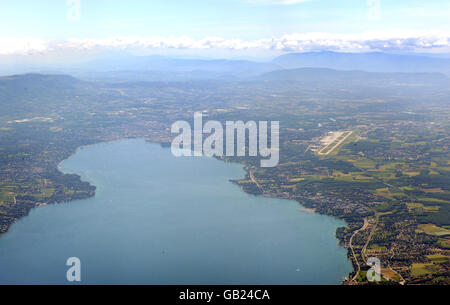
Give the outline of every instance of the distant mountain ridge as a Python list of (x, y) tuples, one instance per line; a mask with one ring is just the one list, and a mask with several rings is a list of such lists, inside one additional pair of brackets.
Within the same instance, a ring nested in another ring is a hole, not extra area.
[(370, 72), (358, 70), (339, 70), (327, 68), (299, 68), (295, 69), (286, 69), (273, 71), (265, 73), (258, 77), (259, 80), (281, 80), (285, 81), (306, 80), (314, 80), (335, 79), (344, 80), (367, 79), (388, 80), (421, 81), (448, 81), (449, 79), (445, 74), (437, 72), (421, 72), (417, 73), (397, 72)]
[(444, 58), (433, 56), (426, 56), (422, 54), (412, 55), (404, 55), (384, 53), (344, 53), (324, 51), (320, 52), (293, 53), (282, 55), (266, 62), (259, 62), (247, 60), (217, 59), (186, 59), (161, 56), (137, 56), (126, 54), (110, 56), (106, 55), (101, 58), (84, 63), (57, 65), (48, 65), (44, 63), (36, 63), (30, 66), (23, 64), (17, 64), (0, 62), (0, 74), (27, 73), (23, 71), (37, 72), (46, 74), (50, 71), (54, 74), (70, 74), (82, 79), (92, 80), (123, 81), (171, 81), (214, 80), (243, 80), (256, 77), (266, 73), (281, 70), (303, 68), (325, 68), (337, 70), (377, 72), (432, 73), (443, 73), (450, 76), (450, 58)]
[(131, 73), (135, 72), (140, 76), (140, 80), (146, 80), (153, 81), (157, 80), (170, 81), (187, 80), (210, 79), (219, 79), (244, 78), (254, 76), (281, 68), (273, 63), (242, 60), (212, 59), (182, 59), (159, 56), (125, 56), (127, 57), (99, 59), (79, 65), (75, 68), (87, 71), (91, 74), (81, 73), (80, 76), (94, 77), (103, 75), (112, 79), (118, 79), (125, 78), (128, 80), (135, 78)]
[(212, 79), (223, 79), (230, 80), (251, 78), (274, 71), (301, 68), (324, 68), (337, 70), (354, 71), (402, 73), (443, 73), (450, 76), (450, 58), (427, 57), (422, 55), (403, 55), (383, 53), (343, 53), (324, 51), (322, 52), (292, 53), (279, 56), (268, 62), (257, 62), (246, 60), (207, 59), (178, 59), (160, 56), (130, 56), (114, 59), (108, 58), (96, 60), (78, 67), (84, 69), (88, 69), (92, 72), (91, 77), (107, 76), (114, 79), (141, 80), (156, 81), (154, 80), (170, 81)]
[(370, 72), (406, 72), (410, 73), (425, 72), (435, 72), (444, 73), (450, 76), (450, 59), (433, 57), (428, 57), (421, 55), (403, 55), (373, 52), (371, 53), (342, 53), (325, 51), (325, 52), (291, 53), (277, 57), (271, 63), (286, 69), (305, 68), (305, 67), (318, 68), (327, 68), (339, 70), (360, 70)]

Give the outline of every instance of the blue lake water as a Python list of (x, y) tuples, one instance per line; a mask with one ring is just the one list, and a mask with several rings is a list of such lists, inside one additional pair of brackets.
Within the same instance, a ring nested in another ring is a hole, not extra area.
[(335, 229), (346, 224), (332, 217), (305, 212), (296, 201), (250, 196), (228, 180), (244, 177), (245, 173), (241, 165), (226, 163), (210, 158), (175, 158), (168, 149), (138, 139), (105, 143), (83, 148), (61, 164), (63, 172), (79, 174), (83, 179), (97, 186), (96, 196), (90, 199), (39, 207), (11, 227), (9, 232), (0, 238), (0, 284), (66, 284), (66, 260), (70, 257), (80, 257), (82, 284), (338, 284), (351, 270), (351, 265), (346, 256), (346, 250), (338, 245)]

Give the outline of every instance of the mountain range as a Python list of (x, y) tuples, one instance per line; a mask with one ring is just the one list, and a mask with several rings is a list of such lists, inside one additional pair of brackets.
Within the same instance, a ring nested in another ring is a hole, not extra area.
[[(208, 59), (191, 59), (173, 58), (162, 56), (135, 56), (126, 54), (111, 56), (106, 56), (83, 63), (59, 65), (40, 64), (15, 66), (14, 64), (0, 61), (0, 74), (6, 75), (30, 72), (68, 74), (87, 80), (130, 81), (185, 81), (210, 79), (221, 80), (243, 80), (260, 76), (272, 72), (282, 70), (290, 70), (302, 68), (319, 68), (350, 71), (410, 73), (442, 73), (450, 76), (450, 58), (421, 55), (405, 55), (382, 53), (342, 53), (326, 51), (322, 52), (292, 53), (279, 56), (270, 61), (260, 62), (246, 60)], [(280, 75), (280, 72), (268, 75)], [(290, 75), (295, 72), (285, 72)]]

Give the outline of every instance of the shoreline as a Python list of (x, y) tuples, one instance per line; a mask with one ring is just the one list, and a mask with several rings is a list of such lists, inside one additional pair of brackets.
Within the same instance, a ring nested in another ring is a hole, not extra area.
[[(111, 143), (112, 142), (128, 140), (142, 140), (147, 143), (160, 145), (164, 149), (169, 147), (164, 147), (163, 142), (156, 142), (144, 137), (124, 137), (122, 138), (112, 139), (98, 142), (77, 147), (68, 157), (60, 161), (56, 165), (56, 169), (64, 175), (69, 174), (64, 172), (61, 167), (61, 164), (73, 157), (76, 153), (85, 148), (88, 148), (95, 145)], [(349, 225), (344, 219), (336, 216), (318, 212), (316, 208), (309, 208), (298, 200), (290, 198), (285, 198), (274, 196), (268, 196), (264, 194), (251, 194), (241, 187), (239, 187), (244, 193), (249, 195), (280, 199), (292, 200), (296, 202), (300, 205), (299, 210), (306, 213), (323, 215), (344, 221), (347, 229)], [(338, 228), (334, 231), (334, 236), (338, 242), (338, 246), (347, 250), (347, 259), (352, 266), (353, 271), (341, 280), (341, 285), (343, 285), (346, 279), (350, 277), (352, 273), (356, 272), (353, 260), (348, 255), (349, 247), (344, 247), (342, 241), (336, 235)], [(30, 211), (37, 208), (51, 204), (70, 203), (70, 202), (80, 200), (78, 199), (72, 199), (64, 202), (44, 203), (37, 204), (24, 216), (28, 216)], [(236, 162), (230, 162), (237, 164), (242, 165), (242, 168), (248, 177), (250, 174), (250, 169), (242, 163)], [(0, 238), (7, 233), (12, 225), (23, 217), (21, 217), (9, 225), (7, 231), (0, 234)], [(229, 180), (229, 181), (238, 185), (237, 181), (247, 178), (245, 175), (237, 180)], [(78, 174), (72, 173), (80, 178), (81, 181), (86, 182), (95, 187), (91, 182), (82, 180), (82, 177)], [(91, 198), (95, 196), (96, 192), (95, 189), (93, 195), (86, 198)], [(219, 158), (214, 158), (226, 163), (228, 163)]]

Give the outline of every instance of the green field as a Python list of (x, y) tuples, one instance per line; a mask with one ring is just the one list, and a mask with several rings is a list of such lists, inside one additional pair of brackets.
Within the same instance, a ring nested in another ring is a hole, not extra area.
[(412, 265), (411, 270), (411, 275), (414, 277), (421, 277), (426, 275), (435, 273), (437, 271), (436, 270), (435, 266), (431, 263), (428, 264), (424, 263), (416, 263)]
[(426, 257), (432, 261), (434, 263), (443, 263), (448, 261), (449, 259), (449, 257), (441, 254), (435, 254), (431, 255), (427, 255)]
[(433, 224), (420, 224), (417, 229), (416, 232), (421, 233), (425, 233), (431, 235), (437, 236), (441, 236), (450, 235), (450, 230), (444, 229), (446, 228), (439, 227)]

